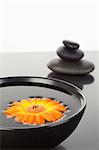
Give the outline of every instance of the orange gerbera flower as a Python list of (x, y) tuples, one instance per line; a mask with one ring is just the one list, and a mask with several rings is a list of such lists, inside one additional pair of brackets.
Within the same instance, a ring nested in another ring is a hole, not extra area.
[(51, 98), (27, 98), (29, 99), (24, 99), (20, 101), (18, 101), (11, 103), (9, 107), (2, 112), (6, 115), (7, 115), (7, 118), (14, 118), (15, 116), (15, 121), (20, 122), (26, 124), (31, 124), (29, 125), (33, 124), (34, 125), (39, 124), (43, 124), (47, 122), (54, 122), (62, 117), (63, 117), (65, 111), (66, 112), (68, 110), (67, 107), (60, 103), (59, 101), (50, 99)]

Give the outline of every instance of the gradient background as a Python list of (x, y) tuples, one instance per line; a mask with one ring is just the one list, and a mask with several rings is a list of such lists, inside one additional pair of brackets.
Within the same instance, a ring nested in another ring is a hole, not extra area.
[(79, 43), (80, 43), (81, 47), (84, 51), (89, 50), (99, 50), (99, 28), (98, 30), (99, 24), (99, 1), (97, 0), (0, 0), (0, 52), (34, 52), (38, 51), (39, 52), (44, 52), (42, 51), (48, 52), (52, 51), (55, 52), (58, 45), (61, 45), (61, 41), (65, 39), (67, 39), (75, 41)]

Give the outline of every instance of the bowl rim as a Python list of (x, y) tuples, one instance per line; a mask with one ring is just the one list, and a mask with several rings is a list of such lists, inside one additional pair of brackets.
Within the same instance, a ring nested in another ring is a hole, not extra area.
[[(4, 127), (0, 126), (0, 130), (22, 130), (26, 129), (24, 130), (31, 129), (44, 128), (48, 128), (56, 126), (58, 126), (67, 122), (71, 120), (78, 115), (86, 108), (87, 102), (87, 101), (83, 93), (80, 88), (79, 88), (73, 84), (69, 82), (59, 79), (48, 77), (31, 76), (7, 76), (9, 77), (4, 77), (0, 78), (0, 85), (1, 85), (5, 82), (6, 83), (5, 81), (11, 79), (9, 80), (14, 79), (20, 79), (18, 78), (22, 79), (20, 78), (24, 79), (22, 78), (33, 79), (41, 79), (48, 80), (60, 83), (62, 84), (62, 83), (66, 84), (72, 88), (76, 89), (75, 90), (80, 96), (83, 102), (82, 101), (81, 106), (77, 112), (67, 118), (60, 121), (57, 121), (51, 124), (46, 124), (38, 126), (35, 126), (21, 127), (16, 128), (18, 127), (10, 127), (12, 128), (8, 127)], [(25, 80), (24, 82), (26, 82)], [(0, 87), (1, 89), (1, 86)]]

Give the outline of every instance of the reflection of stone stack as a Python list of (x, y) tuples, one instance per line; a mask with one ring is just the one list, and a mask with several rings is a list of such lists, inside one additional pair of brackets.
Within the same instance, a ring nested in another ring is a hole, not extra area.
[(90, 62), (86, 60), (82, 60), (82, 59), (84, 55), (84, 53), (79, 49), (79, 45), (80, 44), (76, 43), (70, 41), (65, 41), (67, 40), (63, 41), (64, 46), (59, 47), (57, 51), (58, 56), (62, 59), (55, 59), (48, 63), (48, 67), (53, 71), (61, 74), (67, 74), (76, 75), (80, 75), (87, 74), (94, 70), (94, 66), (93, 63)]

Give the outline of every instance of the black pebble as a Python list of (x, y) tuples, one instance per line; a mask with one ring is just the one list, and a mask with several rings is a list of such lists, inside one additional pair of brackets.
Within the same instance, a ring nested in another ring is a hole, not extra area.
[(73, 63), (75, 62), (68, 62), (67, 60), (67, 62), (63, 60), (59, 59), (56, 59), (52, 60), (52, 61), (48, 63), (48, 67), (53, 71), (57, 73), (64, 74), (79, 75), (87, 74), (94, 70), (94, 66), (93, 63), (90, 62), (86, 60), (81, 60), (77, 62)]
[(64, 40), (63, 43), (66, 48), (73, 49), (78, 49), (80, 45), (77, 43), (70, 41)]
[(84, 53), (79, 49), (78, 49), (74, 51), (73, 51), (69, 49), (64, 46), (63, 46), (59, 48), (58, 47), (57, 53), (60, 58), (66, 61), (79, 61), (82, 57), (83, 59)]

